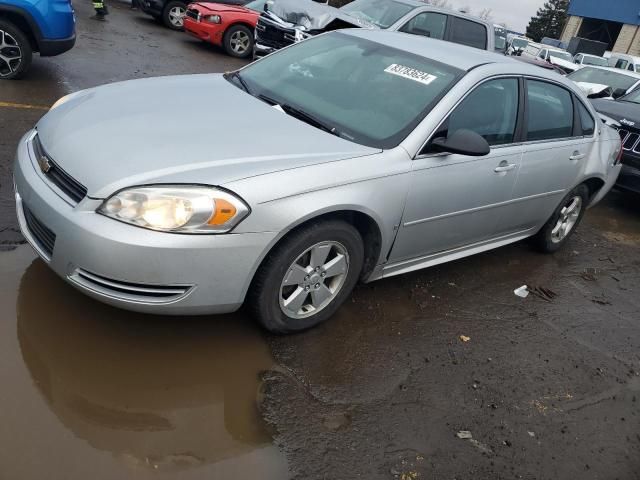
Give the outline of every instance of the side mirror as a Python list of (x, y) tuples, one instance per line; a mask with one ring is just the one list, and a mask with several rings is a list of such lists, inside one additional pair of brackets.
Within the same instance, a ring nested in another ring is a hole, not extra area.
[(433, 139), (430, 145), (429, 151), (439, 153), (443, 153), (458, 154), (468, 156), (483, 156), (490, 153), (490, 147), (487, 141), (481, 136), (475, 132), (465, 129), (461, 129), (454, 132), (448, 138), (440, 137)]
[(620, 98), (626, 94), (626, 90), (623, 88), (617, 88), (619, 89), (615, 89), (611, 95), (614, 99)]

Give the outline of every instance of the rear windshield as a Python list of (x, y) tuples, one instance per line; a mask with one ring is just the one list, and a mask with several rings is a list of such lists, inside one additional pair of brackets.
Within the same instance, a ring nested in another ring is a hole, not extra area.
[(614, 91), (618, 90), (622, 90), (626, 91), (639, 81), (640, 79), (614, 71), (601, 69), (590, 67), (585, 67), (570, 74), (566, 77), (576, 82), (581, 82), (605, 85), (611, 87)]
[(295, 117), (301, 111), (333, 129), (335, 134), (350, 141), (378, 148), (391, 148), (398, 145), (433, 108), (464, 72), (449, 65), (354, 36), (337, 32), (331, 32), (305, 41), (271, 55), (242, 69), (240, 73), (251, 94), (270, 103), (277, 104)]
[(354, 0), (354, 1), (342, 7), (341, 10), (357, 18), (364, 20), (381, 28), (388, 28), (415, 8), (413, 6), (391, 0)]
[(558, 58), (563, 60), (572, 61), (573, 57), (567, 52), (565, 52), (550, 50), (549, 53), (550, 57)]
[(608, 60), (602, 57), (588, 56), (584, 56), (582, 62), (583, 65), (590, 65), (601, 66), (605, 67), (608, 66)]

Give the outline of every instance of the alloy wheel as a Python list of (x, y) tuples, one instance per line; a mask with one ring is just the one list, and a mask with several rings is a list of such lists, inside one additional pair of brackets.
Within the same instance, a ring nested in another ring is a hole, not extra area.
[(551, 232), (551, 239), (553, 243), (559, 243), (565, 239), (573, 229), (579, 218), (582, 208), (582, 198), (579, 196), (574, 196), (567, 202), (560, 212), (558, 220), (555, 226)]
[(19, 67), (22, 60), (22, 50), (15, 38), (5, 31), (0, 30), (0, 77), (5, 77), (14, 73)]
[(279, 301), (281, 309), (286, 316), (296, 319), (302, 319), (318, 313), (329, 305), (339, 293), (347, 277), (349, 269), (349, 256), (347, 250), (342, 244), (332, 241), (325, 241), (314, 245), (298, 256), (288, 269), (281, 284)]
[(184, 17), (186, 13), (186, 8), (179, 6), (174, 6), (169, 10), (168, 14), (170, 23), (174, 26), (181, 29), (184, 25)]
[(246, 32), (241, 30), (237, 30), (231, 34), (229, 41), (231, 49), (237, 54), (242, 55), (246, 53), (250, 46), (251, 40), (249, 36)]

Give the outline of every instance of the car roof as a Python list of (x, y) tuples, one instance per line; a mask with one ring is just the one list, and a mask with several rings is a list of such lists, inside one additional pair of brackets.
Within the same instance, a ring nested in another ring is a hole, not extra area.
[(494, 64), (523, 65), (510, 57), (492, 52), (445, 41), (407, 33), (383, 30), (355, 29), (344, 29), (339, 32), (362, 38), (423, 57), (445, 63), (459, 69), (467, 71), (481, 65), (490, 63)]
[(462, 12), (450, 9), (438, 7), (428, 4), (421, 0), (392, 0), (396, 2), (401, 3), (426, 10), (454, 16), (463, 18), (495, 28), (493, 23), (487, 21), (475, 16)]
[(606, 67), (591, 65), (582, 68), (590, 68), (609, 71), (615, 72), (617, 73), (626, 75), (637, 79), (640, 80), (640, 73), (637, 73), (633, 71), (611, 67)]

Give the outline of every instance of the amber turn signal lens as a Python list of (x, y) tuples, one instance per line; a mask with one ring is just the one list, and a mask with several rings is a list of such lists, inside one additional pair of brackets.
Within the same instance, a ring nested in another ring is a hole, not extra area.
[(236, 208), (229, 202), (225, 200), (221, 199), (215, 199), (215, 211), (214, 213), (207, 223), (210, 225), (222, 225), (226, 223), (236, 215)]

